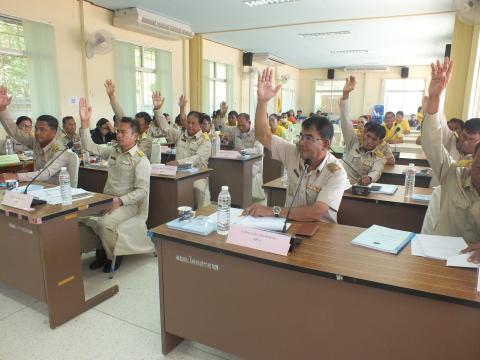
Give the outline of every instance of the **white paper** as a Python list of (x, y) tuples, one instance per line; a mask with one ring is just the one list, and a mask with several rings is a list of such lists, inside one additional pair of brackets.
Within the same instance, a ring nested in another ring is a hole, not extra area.
[(446, 264), (447, 266), (456, 267), (476, 268), (479, 267), (479, 264), (475, 264), (471, 262), (468, 261), (468, 259), (473, 253), (474, 252), (470, 252), (465, 254), (461, 254), (449, 257)]
[(377, 193), (382, 194), (393, 195), (398, 189), (398, 185), (384, 184), (377, 183), (373, 183), (368, 187), (375, 186), (379, 186), (381, 187), (380, 190), (376, 191), (371, 190), (371, 193)]
[(418, 241), (417, 237), (414, 237), (411, 242), (411, 254), (415, 256), (419, 256), (424, 257), (426, 256), (424, 252), (420, 242)]
[(152, 164), (151, 167), (151, 175), (159, 175), (172, 176), (176, 176), (177, 170), (177, 166), (173, 166), (162, 164)]
[(4, 194), (3, 200), (2, 201), (2, 205), (13, 207), (18, 209), (30, 211), (33, 198), (34, 197), (30, 194), (26, 194), (20, 193), (13, 191), (6, 191)]
[[(278, 217), (262, 217), (244, 216), (240, 215), (243, 213), (243, 209), (231, 208), (230, 213), (230, 223), (233, 224), (243, 225), (243, 226), (265, 230), (274, 231), (282, 231), (284, 225), (285, 219)], [(216, 221), (217, 217), (217, 212), (214, 213), (209, 216)], [(287, 223), (287, 230), (291, 224)]]
[(446, 260), (450, 257), (458, 255), (460, 251), (468, 247), (467, 243), (466, 243), (462, 237), (439, 236), (435, 235), (418, 234), (416, 237), (420, 243), (426, 257), (435, 259)]
[[(60, 188), (59, 186), (51, 188), (43, 189), (27, 192), (35, 197), (35, 198), (46, 201), (49, 205), (57, 205), (62, 203)], [(71, 188), (72, 200), (73, 201), (82, 199), (93, 196), (93, 194), (83, 189), (79, 188)]]

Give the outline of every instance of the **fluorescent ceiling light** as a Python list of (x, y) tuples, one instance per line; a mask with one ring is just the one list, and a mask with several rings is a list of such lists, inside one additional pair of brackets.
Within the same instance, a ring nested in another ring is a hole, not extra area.
[(243, 1), (244, 4), (249, 6), (250, 7), (268, 5), (276, 5), (286, 3), (290, 3), (298, 1), (301, 1), (299, 0), (252, 0), (248, 1)]
[(307, 37), (313, 37), (328, 36), (343, 35), (347, 35), (351, 34), (351, 32), (346, 30), (347, 31), (335, 31), (325, 32), (307, 33), (302, 33), (298, 34), (299, 36), (304, 38)]
[(331, 50), (330, 53), (333, 54), (349, 54), (364, 53), (368, 53), (368, 50), (366, 49), (349, 49), (347, 50)]

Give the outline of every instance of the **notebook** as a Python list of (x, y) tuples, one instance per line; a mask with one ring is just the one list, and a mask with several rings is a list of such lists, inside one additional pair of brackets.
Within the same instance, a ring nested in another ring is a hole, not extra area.
[(373, 183), (369, 185), (370, 189), (372, 186), (376, 186), (380, 187), (380, 189), (375, 191), (371, 189), (371, 193), (377, 193), (382, 194), (393, 195), (398, 189), (398, 185), (386, 184)]
[(376, 225), (373, 225), (367, 229), (354, 239), (352, 240), (352, 244), (394, 254), (398, 254), (404, 246), (408, 244), (415, 235), (415, 233), (399, 230), (389, 228)]

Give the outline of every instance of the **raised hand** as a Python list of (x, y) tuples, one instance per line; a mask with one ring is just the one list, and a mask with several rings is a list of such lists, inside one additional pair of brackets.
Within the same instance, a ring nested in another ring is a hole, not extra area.
[(90, 119), (92, 115), (92, 109), (89, 105), (86, 99), (82, 97), (79, 102), (79, 113), (81, 121), (81, 128), (89, 128), (90, 120)]
[(181, 95), (179, 99), (179, 104), (180, 108), (185, 108), (188, 102), (188, 101), (184, 95)]
[(109, 97), (110, 98), (115, 97), (115, 86), (112, 80), (106, 80), (105, 84), (104, 85), (106, 89), (107, 94)]
[(453, 67), (453, 63), (446, 57), (442, 65), (438, 59), (436, 63), (431, 63), (431, 80), (428, 91), (429, 93), (429, 97), (431, 98), (440, 96), (444, 90), (450, 78)]
[(348, 98), (349, 93), (353, 91), (355, 89), (356, 85), (356, 80), (354, 76), (350, 76), (349, 78), (346, 78), (346, 82), (344, 86), (343, 91), (344, 98)]
[(227, 113), (228, 109), (228, 107), (225, 101), (222, 101), (220, 104), (220, 112), (223, 116), (224, 115)]
[(12, 99), (11, 95), (9, 98), (8, 94), (7, 87), (2, 85), (1, 87), (0, 85), (0, 111), (1, 111), (5, 110), (10, 104)]
[(164, 103), (165, 99), (165, 98), (162, 97), (160, 92), (158, 91), (154, 91), (152, 94), (152, 101), (154, 109), (155, 110), (160, 110)]
[(271, 99), (276, 96), (279, 90), (281, 89), (281, 85), (277, 85), (274, 89), (272, 83), (272, 69), (267, 68), (263, 70), (261, 76), (260, 74), (258, 78), (258, 82), (257, 95), (258, 101), (262, 101), (267, 102)]

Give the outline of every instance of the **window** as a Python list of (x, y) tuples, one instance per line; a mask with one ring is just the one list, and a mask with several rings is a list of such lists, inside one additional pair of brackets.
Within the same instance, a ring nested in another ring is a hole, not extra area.
[(473, 78), (472, 85), (472, 90), (471, 90), (469, 106), (467, 117), (470, 118), (480, 118), (480, 34), (479, 36), (477, 48)]
[(144, 111), (150, 113), (152, 110), (153, 106), (151, 97), (156, 85), (156, 81), (155, 66), (156, 62), (155, 55), (155, 49), (150, 48), (146, 48), (142, 46), (135, 46), (135, 64), (136, 78), (135, 76), (136, 84), (136, 100), (137, 112), (142, 112)]
[(5, 84), (8, 88), (9, 94), (13, 96), (12, 103), (9, 108), (13, 118), (23, 115), (32, 116), (32, 110), (28, 77), (28, 61), (25, 49), (24, 29), (21, 21), (0, 16), (0, 83)]
[(295, 94), (294, 83), (292, 80), (288, 80), (282, 87), (281, 93), (282, 107), (282, 112), (286, 112), (292, 109), (295, 110), (295, 101), (294, 96)]
[(342, 91), (345, 84), (345, 81), (325, 80), (317, 80), (315, 84), (315, 94), (314, 111), (319, 111), (331, 114), (336, 114), (340, 113), (339, 104), (340, 99), (342, 95)]
[[(209, 113), (212, 114), (215, 110), (219, 109), (220, 103), (227, 100), (227, 65), (214, 62), (210, 62), (209, 65)], [(231, 107), (232, 103), (227, 106)]]
[(386, 79), (384, 85), (385, 90), (384, 93), (384, 98), (385, 112), (392, 111), (395, 113), (400, 110), (404, 112), (405, 116), (412, 114), (416, 114), (418, 108), (422, 103), (422, 99), (425, 88), (425, 79)]

